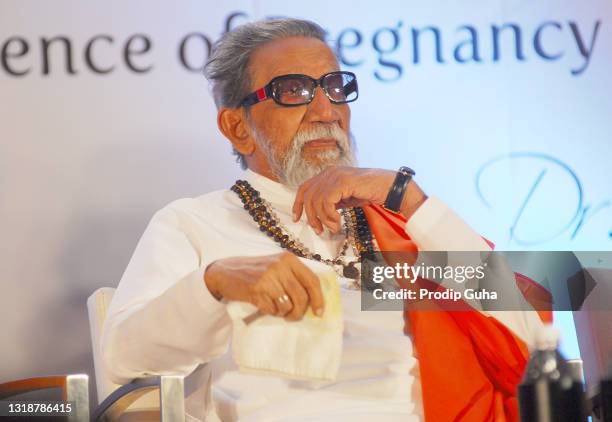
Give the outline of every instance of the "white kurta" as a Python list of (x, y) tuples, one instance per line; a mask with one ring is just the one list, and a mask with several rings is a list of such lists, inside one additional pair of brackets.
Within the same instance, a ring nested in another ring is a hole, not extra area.
[[(345, 420), (418, 421), (422, 416), (418, 367), (409, 337), (403, 335), (403, 316), (401, 312), (364, 312), (360, 310), (360, 291), (350, 290), (348, 280), (340, 278), (344, 315), (343, 355), (338, 377), (334, 383), (314, 383), (239, 372), (231, 357), (231, 323), (223, 303), (216, 300), (207, 289), (203, 279), (205, 267), (215, 260), (233, 256), (255, 256), (280, 253), (281, 247), (262, 232), (244, 209), (237, 195), (229, 190), (220, 190), (191, 199), (177, 200), (157, 212), (144, 233), (122, 278), (111, 304), (103, 331), (102, 354), (108, 376), (117, 383), (152, 374), (188, 374), (202, 363), (209, 362), (213, 375), (213, 409), (223, 421), (266, 421)], [(489, 250), (488, 244), (437, 198), (429, 198), (417, 211), (406, 225), (406, 231), (421, 250)], [(308, 248), (324, 257), (335, 257), (343, 241), (343, 235), (316, 235), (303, 216), (297, 224), (290, 221), (295, 192), (248, 170), (245, 177), (274, 208), (283, 225), (300, 239)], [(530, 327), (535, 320), (529, 313), (509, 312), (496, 316), (530, 345), (533, 336)], [(187, 412), (197, 419), (203, 419), (198, 403), (203, 404), (204, 396), (194, 396), (187, 399)], [(330, 270), (323, 263), (302, 260), (315, 271)]]

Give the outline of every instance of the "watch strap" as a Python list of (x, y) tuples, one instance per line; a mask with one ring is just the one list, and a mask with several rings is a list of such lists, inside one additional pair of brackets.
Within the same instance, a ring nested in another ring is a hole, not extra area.
[(409, 182), (416, 173), (411, 168), (402, 166), (397, 173), (394, 181), (388, 193), (383, 206), (388, 210), (396, 213), (400, 212), (402, 201)]

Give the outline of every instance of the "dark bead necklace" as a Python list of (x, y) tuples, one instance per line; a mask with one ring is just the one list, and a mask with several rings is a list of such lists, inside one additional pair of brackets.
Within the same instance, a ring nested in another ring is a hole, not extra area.
[[(333, 268), (342, 276), (353, 280), (355, 284), (359, 286), (360, 273), (355, 265), (361, 260), (361, 255), (365, 253), (372, 253), (374, 249), (374, 243), (365, 214), (362, 208), (349, 208), (342, 210), (344, 218), (344, 226), (346, 237), (338, 255), (334, 258), (324, 258), (319, 254), (311, 252), (303, 243), (282, 226), (271, 205), (245, 180), (238, 180), (230, 189), (240, 197), (244, 208), (258, 225), (260, 230), (264, 232), (281, 246), (297, 256), (325, 263)], [(346, 263), (344, 258), (350, 242), (352, 243), (355, 254), (359, 259)]]

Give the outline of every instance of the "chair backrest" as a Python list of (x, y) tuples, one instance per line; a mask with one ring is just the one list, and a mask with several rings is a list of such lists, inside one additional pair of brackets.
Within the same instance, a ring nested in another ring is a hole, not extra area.
[(580, 310), (573, 313), (577, 336), (581, 355), (584, 362), (584, 373), (587, 385), (591, 388), (595, 387), (603, 377), (608, 375), (612, 361), (612, 311), (610, 307), (610, 301), (612, 297), (612, 270), (606, 269), (589, 268), (585, 275), (592, 277), (595, 282), (593, 290), (589, 293)]
[[(97, 394), (98, 403), (100, 403), (111, 393), (121, 386), (113, 383), (106, 374), (100, 354), (100, 342), (104, 323), (107, 315), (107, 311), (115, 291), (114, 288), (103, 287), (97, 290), (88, 298), (87, 303), (93, 354), (94, 366)], [(159, 408), (159, 394), (154, 391), (146, 394), (135, 402), (129, 409), (134, 410)]]
[(87, 304), (92, 345), (95, 375), (97, 394), (99, 403), (112, 392), (120, 386), (112, 382), (106, 375), (102, 364), (102, 360), (100, 354), (100, 343), (103, 325), (106, 318), (107, 311), (115, 291), (113, 288), (104, 287), (97, 290), (88, 298)]

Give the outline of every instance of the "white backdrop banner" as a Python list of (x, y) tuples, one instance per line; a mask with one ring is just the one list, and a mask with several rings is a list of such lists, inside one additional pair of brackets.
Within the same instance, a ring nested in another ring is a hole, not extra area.
[[(60, 372), (91, 371), (91, 354), (85, 304), (87, 296), (100, 286), (115, 286), (151, 214), (171, 200), (230, 186), (240, 171), (216, 126), (216, 111), (201, 71), (212, 44), (225, 30), (255, 19), (286, 16), (308, 18), (322, 24), (344, 68), (358, 74), (361, 98), (352, 105), (352, 125), (362, 166), (394, 169), (402, 165), (412, 166), (423, 189), (444, 199), (499, 249), (574, 250), (609, 250), (612, 245), (612, 119), (612, 8), (607, 0), (571, 1), (468, 0), (402, 1), (224, 1), (107, 1), (103, 2), (3, 0), (0, 5), (0, 274), (2, 278), (0, 380)], [(565, 346), (570, 357), (578, 354), (571, 336), (572, 324), (559, 315), (567, 335)]]

